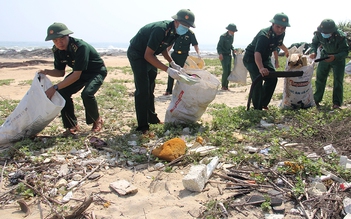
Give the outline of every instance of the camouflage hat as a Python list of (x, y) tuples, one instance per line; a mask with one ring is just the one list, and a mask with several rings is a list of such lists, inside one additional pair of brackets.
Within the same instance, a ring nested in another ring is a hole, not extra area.
[(277, 13), (274, 17), (274, 18), (270, 20), (270, 22), (276, 24), (287, 27), (290, 27), (289, 20), (288, 16), (283, 13)]
[(238, 31), (236, 25), (233, 23), (231, 23), (225, 28), (230, 31), (237, 32)]
[(45, 40), (46, 41), (47, 41), (62, 37), (63, 36), (68, 35), (73, 33), (72, 31), (68, 29), (66, 25), (62, 23), (54, 23), (48, 27), (47, 32), (47, 36)]
[(336, 31), (337, 29), (337, 28), (334, 21), (331, 19), (324, 19), (321, 23), (317, 28), (318, 33), (319, 32), (325, 33), (329, 34), (327, 33), (332, 33)]
[(176, 15), (172, 16), (172, 18), (180, 22), (181, 24), (195, 28), (195, 23), (194, 25), (195, 17), (194, 13), (189, 10), (191, 9), (181, 9)]

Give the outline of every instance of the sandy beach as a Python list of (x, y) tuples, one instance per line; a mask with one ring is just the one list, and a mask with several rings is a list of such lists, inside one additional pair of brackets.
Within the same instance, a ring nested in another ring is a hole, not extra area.
[[(13, 79), (10, 85), (0, 86), (0, 97), (6, 99), (21, 100), (29, 88), (29, 84), (23, 84), (23, 81), (32, 80), (36, 72), (41, 69), (49, 69), (53, 67), (51, 64), (38, 64), (38, 65), (10, 68), (0, 68), (0, 80)], [(249, 76), (247, 77), (247, 85), (238, 85), (235, 83), (230, 82), (229, 85), (230, 91), (224, 91), (218, 90), (216, 97), (212, 103), (224, 103), (231, 107), (242, 106), (246, 106), (251, 83)], [(156, 105), (156, 112), (163, 118), (169, 102), (163, 100), (170, 100), (172, 96), (162, 96), (166, 89), (168, 76), (166, 72), (160, 71), (156, 79), (163, 81), (164, 83), (156, 85), (155, 91)], [(105, 56), (103, 58), (107, 67), (121, 67), (130, 66), (127, 56)], [(126, 79), (133, 80), (132, 75), (122, 73), (117, 71), (117, 73), (107, 74), (106, 83), (112, 79)], [(0, 62), (24, 62), (29, 60), (33, 60), (33, 58), (27, 59), (16, 59), (0, 58)], [(283, 93), (283, 79), (279, 77), (275, 93)], [(134, 83), (126, 83), (129, 93), (134, 91)], [(270, 104), (278, 106), (280, 102), (272, 100)], [(50, 62), (54, 60), (47, 58), (40, 58), (40, 60), (44, 60)], [(62, 78), (51, 78), (52, 81), (60, 81)], [(203, 117), (204, 118), (208, 117), (207, 116), (206, 112)], [(221, 77), (217, 77), (220, 82)], [(160, 56), (160, 60), (164, 60)], [(162, 100), (164, 101), (157, 101)]]
[[(84, 197), (88, 194), (93, 193), (99, 194), (104, 200), (109, 200), (109, 207), (104, 207), (93, 204), (88, 208), (87, 212), (94, 212), (97, 218), (113, 219), (118, 218), (133, 218), (137, 219), (144, 218), (184, 218), (194, 218), (198, 216), (204, 202), (210, 199), (222, 199), (234, 195), (229, 191), (221, 194), (218, 189), (219, 185), (210, 183), (206, 185), (206, 189), (200, 193), (191, 192), (185, 189), (182, 184), (182, 178), (188, 173), (189, 167), (176, 167), (172, 173), (161, 172), (157, 171), (149, 171), (146, 169), (116, 167), (101, 171), (102, 177), (98, 180), (85, 184), (83, 188), (84, 194), (77, 194), (78, 198)], [(36, 72), (40, 69), (51, 68), (53, 67), (51, 63), (33, 65), (11, 68), (0, 68), (0, 80), (13, 79), (10, 85), (6, 85), (0, 86), (0, 98), (5, 99), (21, 100), (24, 95), (31, 86), (22, 81), (32, 80)], [(230, 107), (241, 106), (246, 106), (251, 81), (248, 77), (248, 85), (242, 86), (230, 87), (231, 91), (218, 91), (216, 97), (212, 103), (224, 103)], [(156, 105), (156, 110), (160, 119), (165, 117), (164, 116), (172, 96), (162, 96), (166, 88), (167, 76), (167, 72), (159, 72), (157, 79), (166, 82), (161, 84), (157, 84), (155, 89)], [(138, 193), (126, 196), (120, 196), (110, 192), (109, 183), (120, 179), (125, 179), (133, 183), (138, 189)], [(24, 214), (20, 209), (17, 203), (13, 203), (0, 210), (1, 218), (6, 219), (23, 218)], [(126, 56), (103, 57), (107, 67), (122, 67), (129, 66), (129, 62)], [(129, 79), (131, 82), (133, 79), (131, 74), (125, 74), (118, 70), (117, 73), (108, 74), (106, 81), (107, 82), (113, 79)], [(40, 218), (40, 211), (37, 203), (29, 201), (32, 212), (26, 219), (35, 219)], [(0, 58), (0, 63), (5, 62), (20, 62), (29, 61), (26, 59), (16, 59)], [(283, 80), (279, 79), (278, 84), (275, 92), (280, 94), (283, 90)], [(134, 91), (134, 83), (124, 83), (130, 93)], [(203, 121), (210, 121), (211, 117), (205, 112), (201, 119)], [(272, 101), (271, 105), (279, 105), (280, 101)], [(247, 218), (241, 214), (231, 218)], [(7, 190), (3, 185), (0, 194)], [(41, 207), (47, 210), (49, 208), (42, 203)], [(53, 61), (49, 57), (42, 60)], [(52, 81), (57, 81), (62, 79), (52, 78)], [(250, 218), (256, 218), (254, 215)]]

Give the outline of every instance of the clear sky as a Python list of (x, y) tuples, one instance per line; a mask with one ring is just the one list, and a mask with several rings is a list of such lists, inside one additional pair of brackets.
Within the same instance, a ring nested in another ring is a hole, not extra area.
[(289, 18), (291, 27), (287, 28), (284, 42), (287, 47), (296, 42), (310, 42), (317, 27), (324, 18), (331, 18), (337, 23), (351, 21), (350, 2), (342, 0), (326, 1), (319, 1), (297, 0), (293, 1), (285, 0), (243, 0), (239, 1), (231, 0), (123, 0), (60, 0), (56, 1), (50, 0), (0, 0), (0, 41), (11, 41), (32, 42), (44, 41), (48, 26), (55, 22), (65, 23), (74, 33), (72, 36), (83, 39), (88, 42), (106, 42), (127, 43), (141, 27), (148, 23), (163, 20), (172, 20), (171, 16), (181, 9), (185, 8), (194, 11), (196, 28), (193, 28), (201, 50), (201, 44), (217, 44), (220, 35), (226, 31), (225, 27), (230, 23), (236, 23), (238, 31), (235, 35), (233, 47), (244, 47), (249, 44), (259, 30), (272, 25), (269, 21), (277, 13), (284, 12)]

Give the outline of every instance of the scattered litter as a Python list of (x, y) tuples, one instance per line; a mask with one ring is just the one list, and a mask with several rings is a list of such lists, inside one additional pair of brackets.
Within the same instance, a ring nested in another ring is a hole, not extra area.
[(201, 155), (199, 156), (204, 156), (215, 150), (217, 150), (217, 147), (213, 146), (202, 146), (204, 147), (200, 147), (193, 149), (189, 150), (189, 153), (198, 153)]
[(328, 155), (333, 153), (337, 154), (337, 153), (336, 149), (332, 146), (332, 144), (328, 145), (323, 147), (326, 154)]
[(115, 190), (118, 194), (124, 196), (124, 195), (133, 194), (137, 193), (138, 191), (137, 187), (136, 187), (126, 180), (121, 180), (114, 182), (110, 183), (110, 187)]
[(62, 198), (61, 202), (62, 200), (62, 203), (66, 203), (70, 201), (73, 197), (73, 193), (74, 192), (70, 191)]
[(101, 139), (100, 139), (96, 137), (91, 137), (89, 140), (89, 141), (91, 145), (92, 146), (97, 149), (99, 149), (103, 147), (107, 146), (107, 143)]

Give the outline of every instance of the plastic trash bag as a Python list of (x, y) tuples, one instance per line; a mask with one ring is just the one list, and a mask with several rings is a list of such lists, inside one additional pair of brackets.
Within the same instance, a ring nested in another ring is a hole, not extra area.
[(345, 73), (347, 74), (351, 74), (351, 60), (346, 64), (345, 69)]
[(246, 68), (243, 63), (243, 58), (244, 54), (237, 54), (235, 58), (234, 59), (234, 66), (230, 74), (227, 79), (230, 81), (244, 85), (246, 85), (247, 81), (247, 76), (248, 72)]
[(50, 79), (43, 74), (36, 73), (30, 88), (14, 110), (6, 119), (4, 123), (0, 127), (0, 144), (3, 144), (20, 140), (26, 137), (30, 137), (34, 136), (44, 129), (61, 111), (65, 104), (64, 98), (56, 91), (51, 100), (47, 98), (45, 91), (52, 86)]
[(199, 82), (195, 84), (191, 85), (177, 81), (173, 90), (172, 98), (170, 103), (166, 111), (165, 120), (166, 123), (181, 123), (194, 122), (198, 121), (206, 110), (208, 105), (213, 101), (217, 93), (218, 87), (220, 86), (220, 82), (215, 76), (208, 72), (204, 70), (198, 69), (186, 69), (186, 72), (191, 75), (195, 74), (199, 76)]
[[(288, 71), (303, 71), (303, 75), (299, 77), (290, 77), (284, 78), (284, 82), (283, 97), (280, 106), (281, 108), (290, 109), (304, 109), (315, 106), (315, 103), (313, 95), (312, 83), (311, 83), (314, 70), (314, 61), (307, 56), (302, 53), (303, 49), (303, 45), (298, 48), (292, 47), (289, 51), (289, 57), (286, 63), (285, 70)], [(307, 61), (306, 65), (302, 66), (298, 65), (299, 66), (293, 66), (289, 65), (290, 60), (297, 55), (296, 54), (300, 55), (303, 59)]]

